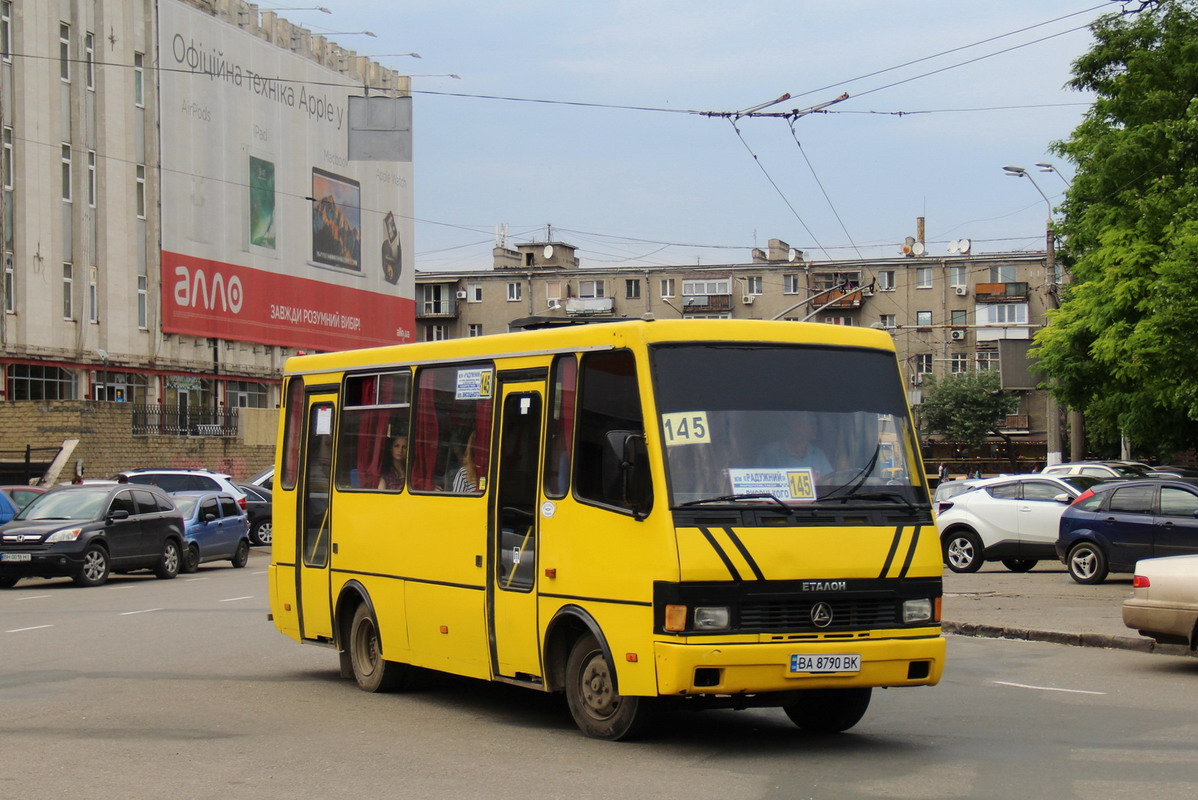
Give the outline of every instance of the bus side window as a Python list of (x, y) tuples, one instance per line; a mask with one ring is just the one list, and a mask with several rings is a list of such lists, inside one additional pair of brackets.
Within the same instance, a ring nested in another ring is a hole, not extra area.
[(411, 470), (408, 480), (411, 489), (420, 492), (454, 492), (471, 495), (482, 494), (486, 489), (492, 409), (493, 368), (489, 366), (463, 365), (447, 367), (426, 367), (418, 373), (413, 415), (408, 445), (411, 455)]
[(618, 430), (621, 445), (631, 436), (644, 436), (644, 426), (634, 357), (629, 350), (587, 353), (582, 360), (577, 432), (577, 451), (575, 477), (575, 490), (580, 497), (610, 506), (631, 509), (632, 505), (625, 496), (623, 482), (618, 479), (620, 472), (611, 468), (613, 452), (609, 434)]
[(280, 482), (281, 488), (288, 490), (295, 489), (299, 473), (300, 447), (304, 431), (303, 418), (305, 408), (304, 401), (304, 381), (298, 377), (290, 377), (287, 386), (286, 413)]
[(405, 483), (408, 422), (411, 386), (411, 372), (405, 369), (399, 371), (350, 376), (346, 379), (338, 449), (337, 489), (401, 491)]
[(555, 358), (552, 368), (551, 403), (544, 473), (544, 492), (547, 497), (563, 498), (569, 490), (570, 460), (573, 448), (575, 405), (578, 366), (574, 355), (563, 355)]

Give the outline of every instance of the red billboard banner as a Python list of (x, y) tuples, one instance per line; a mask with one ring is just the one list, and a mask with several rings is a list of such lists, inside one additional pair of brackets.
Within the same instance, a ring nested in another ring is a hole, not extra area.
[(413, 341), (415, 306), (411, 299), (184, 255), (163, 250), (162, 255), (162, 303), (164, 332), (326, 351), (396, 344)]

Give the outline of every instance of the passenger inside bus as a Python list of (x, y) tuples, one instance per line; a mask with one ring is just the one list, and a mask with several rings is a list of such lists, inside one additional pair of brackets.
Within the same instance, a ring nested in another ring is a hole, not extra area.
[(381, 490), (398, 491), (403, 488), (405, 481), (405, 467), (407, 455), (407, 435), (399, 435), (392, 438), (383, 455), (383, 459), (380, 471), (380, 478), (377, 488)]
[(798, 411), (788, 415), (779, 434), (781, 438), (776, 438), (766, 444), (760, 454), (758, 466), (778, 468), (809, 468), (814, 472), (817, 480), (828, 475), (833, 471), (830, 461), (824, 453), (815, 443), (818, 433), (818, 426), (814, 414), (806, 411)]
[(474, 450), (475, 432), (471, 429), (464, 443), (456, 438), (451, 457), (451, 462), (454, 466), (451, 477), (447, 484), (446, 490), (455, 493), (472, 493), (477, 491), (477, 472), (474, 462)]

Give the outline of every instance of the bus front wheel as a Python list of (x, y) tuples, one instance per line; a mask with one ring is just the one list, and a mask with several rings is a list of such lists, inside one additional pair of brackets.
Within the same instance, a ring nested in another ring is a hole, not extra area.
[(381, 643), (376, 623), (368, 607), (363, 604), (358, 606), (352, 619), (347, 647), (354, 677), (359, 687), (367, 692), (386, 692), (400, 689), (407, 680), (408, 665), (383, 659)]
[(803, 730), (814, 733), (838, 733), (853, 727), (863, 716), (869, 705), (872, 688), (802, 690), (798, 694), (798, 699), (782, 708), (793, 723)]
[(574, 644), (567, 661), (565, 691), (570, 711), (579, 729), (589, 737), (608, 740), (619, 740), (631, 738), (646, 731), (654, 711), (650, 698), (621, 695), (617, 693), (613, 668), (594, 635), (585, 635)]

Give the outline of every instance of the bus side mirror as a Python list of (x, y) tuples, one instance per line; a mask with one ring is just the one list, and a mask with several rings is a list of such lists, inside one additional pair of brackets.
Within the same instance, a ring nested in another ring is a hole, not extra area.
[(617, 499), (621, 505), (630, 509), (637, 520), (644, 519), (651, 508), (653, 500), (651, 477), (647, 448), (643, 434), (625, 429), (607, 432), (607, 445), (610, 454), (617, 457), (612, 461), (617, 473), (610, 477), (614, 479), (607, 484), (618, 488)]

